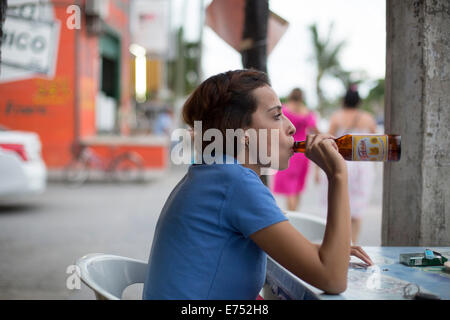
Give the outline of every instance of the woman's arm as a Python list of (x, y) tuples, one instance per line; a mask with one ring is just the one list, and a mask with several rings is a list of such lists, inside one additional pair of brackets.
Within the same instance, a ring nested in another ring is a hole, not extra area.
[[(337, 294), (346, 290), (347, 280), (347, 274), (350, 252), (350, 220), (349, 213), (344, 212), (349, 210), (345, 200), (347, 187), (346, 181), (338, 178), (330, 182), (329, 200), (333, 201), (329, 205), (328, 219), (324, 239), (322, 245), (313, 244), (307, 239), (287, 221), (278, 223), (256, 232), (250, 236), (255, 243), (268, 254), (287, 269), (303, 280), (328, 293)], [(333, 209), (333, 205), (340, 196), (344, 197)]]
[(311, 243), (287, 221), (278, 223), (258, 231), (251, 235), (252, 240), (278, 262), (300, 278), (314, 286), (329, 293), (336, 294), (346, 290), (351, 238), (350, 233), (350, 215), (347, 179), (347, 171), (345, 161), (338, 152), (332, 136), (325, 135), (308, 136), (307, 141), (306, 155), (325, 171), (329, 180), (328, 197), (328, 216), (324, 239), (320, 247)]
[(351, 242), (351, 225), (349, 201), (348, 191), (347, 174), (335, 176), (329, 178), (328, 195), (328, 206), (327, 223), (323, 242), (320, 248), (319, 254), (323, 263), (332, 275), (332, 279), (339, 282), (339, 289), (343, 285), (339, 280), (343, 279), (344, 282), (343, 291), (345, 291), (347, 280), (347, 275), (349, 259), (349, 255)]

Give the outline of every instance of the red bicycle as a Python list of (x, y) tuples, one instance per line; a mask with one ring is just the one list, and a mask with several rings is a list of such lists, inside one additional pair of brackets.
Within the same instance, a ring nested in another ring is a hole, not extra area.
[(108, 181), (115, 180), (121, 182), (142, 182), (144, 171), (143, 159), (139, 154), (133, 151), (128, 151), (115, 154), (116, 147), (110, 147), (110, 157), (105, 159), (97, 155), (90, 147), (80, 144), (74, 144), (72, 147), (73, 160), (64, 169), (66, 181), (74, 185), (81, 185), (87, 181), (93, 173), (102, 174)]

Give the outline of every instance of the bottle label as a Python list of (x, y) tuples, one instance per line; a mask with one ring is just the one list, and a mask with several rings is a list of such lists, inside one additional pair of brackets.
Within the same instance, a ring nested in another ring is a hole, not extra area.
[(387, 155), (388, 135), (352, 135), (352, 148), (353, 152), (352, 159), (355, 161), (387, 161)]

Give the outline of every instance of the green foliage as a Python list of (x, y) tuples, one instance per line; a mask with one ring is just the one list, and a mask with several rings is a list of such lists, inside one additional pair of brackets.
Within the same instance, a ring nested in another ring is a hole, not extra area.
[(341, 41), (335, 44), (333, 44), (331, 40), (332, 36), (333, 24), (330, 24), (326, 39), (322, 39), (319, 35), (317, 24), (313, 24), (308, 27), (311, 34), (311, 38), (313, 43), (314, 55), (312, 59), (315, 64), (317, 69), (316, 82), (316, 92), (318, 100), (318, 104), (317, 108), (321, 115), (324, 115), (325, 109), (329, 107), (329, 103), (323, 93), (321, 86), (321, 82), (324, 76), (336, 77), (340, 76), (350, 78), (340, 65), (339, 59), (339, 55), (342, 49), (345, 45), (345, 41)]
[(382, 116), (384, 111), (384, 105), (385, 83), (385, 79), (378, 79), (374, 81), (374, 85), (362, 103), (361, 108), (377, 116)]
[[(336, 110), (342, 106), (342, 97), (334, 98), (327, 98), (322, 87), (322, 81), (324, 77), (330, 77), (336, 79), (342, 83), (343, 89), (343, 93), (352, 84), (361, 84), (370, 81), (365, 71), (352, 71), (346, 70), (340, 65), (339, 56), (342, 50), (345, 46), (345, 41), (332, 42), (333, 22), (329, 27), (327, 37), (324, 39), (319, 36), (317, 24), (310, 25), (309, 29), (314, 50), (314, 54), (312, 58), (317, 70), (316, 81), (316, 92), (318, 104), (317, 109), (322, 117), (328, 117)], [(379, 114), (383, 111), (384, 93), (384, 79), (378, 79), (366, 98), (363, 101), (361, 108), (375, 114)]]

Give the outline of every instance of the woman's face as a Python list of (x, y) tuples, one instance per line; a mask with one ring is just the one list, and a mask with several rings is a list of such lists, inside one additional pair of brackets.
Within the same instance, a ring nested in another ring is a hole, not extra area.
[[(257, 109), (252, 115), (252, 121), (251, 128), (254, 128), (258, 133), (258, 146), (260, 145), (260, 141), (261, 135), (266, 136), (267, 145), (265, 142), (262, 147), (267, 149), (258, 148), (258, 163), (265, 167), (270, 167), (277, 170), (283, 170), (288, 167), (290, 158), (293, 154), (293, 146), (294, 140), (293, 136), (296, 130), (294, 126), (288, 118), (282, 113), (280, 101), (276, 94), (270, 86), (264, 86), (256, 89), (252, 92), (257, 102)], [(261, 161), (261, 154), (263, 158), (267, 156), (271, 159), (277, 159), (277, 163), (272, 162), (266, 165), (267, 161)], [(271, 136), (278, 131), (278, 138), (273, 140), (277, 135)], [(265, 129), (266, 133), (260, 129)]]

